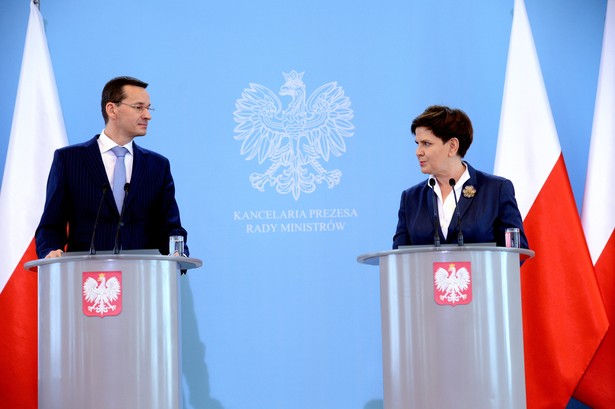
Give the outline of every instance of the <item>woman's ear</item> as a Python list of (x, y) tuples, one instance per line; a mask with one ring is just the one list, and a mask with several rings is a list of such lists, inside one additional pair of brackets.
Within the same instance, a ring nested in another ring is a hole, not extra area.
[(456, 156), (459, 149), (459, 140), (456, 138), (452, 138), (448, 141), (449, 147), (449, 156)]

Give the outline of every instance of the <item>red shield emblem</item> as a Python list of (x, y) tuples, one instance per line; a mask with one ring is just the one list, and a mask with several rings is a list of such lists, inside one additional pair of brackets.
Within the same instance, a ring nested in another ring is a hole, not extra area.
[(472, 287), (471, 266), (471, 262), (433, 262), (434, 291), (434, 299), (437, 304), (446, 305), (456, 305), (469, 304), (472, 299)]
[(102, 272), (83, 272), (82, 279), (82, 305), (83, 313), (87, 316), (96, 316), (101, 317), (119, 315), (122, 309), (122, 275), (121, 271), (106, 271)]

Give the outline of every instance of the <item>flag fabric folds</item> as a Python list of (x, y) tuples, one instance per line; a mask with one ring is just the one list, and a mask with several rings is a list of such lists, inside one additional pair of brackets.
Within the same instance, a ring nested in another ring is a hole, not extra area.
[(606, 332), (608, 323), (574, 198), (547, 96), (527, 14), (523, 0), (515, 0), (514, 11), (494, 172), (513, 181), (530, 248), (536, 252), (535, 257), (525, 262), (521, 269), (527, 408), (534, 409), (565, 407)]
[(588, 163), (582, 214), (582, 221), (595, 272), (609, 319), (610, 327), (603, 341), (575, 392), (574, 397), (595, 409), (604, 409), (615, 408), (615, 248), (615, 191), (612, 187), (615, 169), (615, 0), (608, 0), (600, 69)]
[(37, 277), (35, 272), (27, 271), (23, 268), (23, 263), (37, 258), (34, 243), (34, 233), (44, 206), (46, 181), (55, 149), (68, 144), (41, 14), (37, 7), (31, 2), (31, 7), (7, 156), (0, 193), (0, 236), (5, 238), (0, 249), (0, 374), (0, 408), (37, 409)]

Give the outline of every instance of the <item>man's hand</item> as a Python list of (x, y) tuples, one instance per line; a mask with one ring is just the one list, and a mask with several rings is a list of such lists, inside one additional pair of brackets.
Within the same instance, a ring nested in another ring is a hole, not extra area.
[(54, 258), (61, 257), (63, 254), (64, 253), (63, 250), (59, 249), (57, 250), (52, 251), (44, 258)]

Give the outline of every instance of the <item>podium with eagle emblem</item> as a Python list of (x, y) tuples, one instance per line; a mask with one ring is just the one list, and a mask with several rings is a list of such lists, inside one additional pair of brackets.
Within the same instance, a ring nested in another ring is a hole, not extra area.
[(178, 409), (182, 407), (181, 394), (180, 301), (180, 271), (197, 268), (202, 265), (201, 260), (186, 257), (168, 256), (137, 251), (128, 253), (87, 255), (66, 253), (63, 257), (37, 260), (26, 263), (25, 268), (38, 272), (38, 378), (39, 408), (88, 408), (92, 409), (123, 408), (141, 409), (162, 408)]
[(486, 244), (473, 244), (462, 246), (409, 246), (395, 250), (361, 255), (356, 260), (361, 263), (380, 266), (380, 300), (381, 304), (384, 404), (385, 409), (431, 408), (518, 409), (526, 407), (520, 268), (520, 261), (534, 256), (534, 252), (527, 249), (498, 247)]

